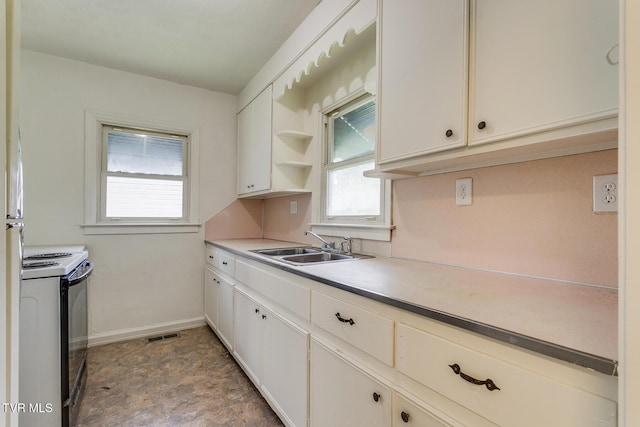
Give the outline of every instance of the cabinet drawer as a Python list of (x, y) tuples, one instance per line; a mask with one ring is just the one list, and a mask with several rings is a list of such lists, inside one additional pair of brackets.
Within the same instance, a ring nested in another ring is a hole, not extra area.
[(388, 365), (393, 367), (393, 344), (394, 324), (392, 320), (326, 295), (312, 291), (311, 318), (313, 323), (345, 341), (355, 346)]
[(226, 252), (218, 251), (218, 259), (217, 266), (219, 270), (233, 277), (235, 273), (235, 258), (230, 254)]
[[(535, 427), (547, 425), (586, 427), (616, 426), (616, 403), (556, 381), (550, 378), (448, 341), (420, 330), (401, 324), (396, 325), (396, 366), (399, 371), (492, 421), (503, 426), (530, 426)], [(489, 379), (497, 389), (490, 390)], [(482, 384), (474, 384), (474, 378)]]
[(273, 274), (268, 270), (255, 267), (240, 260), (238, 260), (236, 268), (236, 279), (261, 294), (269, 298), (307, 321), (310, 320), (310, 305), (311, 291), (308, 289), (282, 277), (281, 275)]
[(411, 426), (420, 427), (445, 427), (458, 426), (461, 425), (452, 421), (448, 423), (442, 420), (439, 416), (435, 415), (432, 411), (425, 408), (414, 400), (397, 391), (393, 395), (393, 427)]
[(218, 251), (215, 247), (207, 245), (205, 249), (205, 262), (213, 267), (217, 267), (218, 255)]

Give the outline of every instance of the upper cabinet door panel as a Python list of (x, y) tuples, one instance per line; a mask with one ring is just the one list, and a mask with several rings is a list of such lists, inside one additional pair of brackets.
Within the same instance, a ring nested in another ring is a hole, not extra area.
[[(616, 116), (618, 102), (618, 66), (609, 64), (606, 53), (618, 43), (618, 15), (617, 2), (598, 0), (511, 0), (472, 0), (470, 74), (469, 145), (493, 141), (590, 121), (595, 119)], [(484, 130), (478, 127), (479, 122), (484, 122)], [(612, 56), (617, 57), (617, 50), (613, 49)]]
[(237, 188), (238, 194), (244, 194), (267, 190), (271, 187), (271, 152), (272, 130), (272, 89), (270, 85), (238, 114), (238, 165)]
[(380, 136), (378, 150), (378, 163), (386, 162), (466, 145), (467, 67), (467, 0), (380, 0), (379, 47), (379, 110), (378, 119)]

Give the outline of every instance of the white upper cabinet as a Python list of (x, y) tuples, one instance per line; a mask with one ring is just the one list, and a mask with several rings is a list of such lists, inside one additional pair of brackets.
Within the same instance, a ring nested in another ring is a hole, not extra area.
[(618, 90), (618, 9), (616, 1), (592, 0), (511, 0), (379, 0), (379, 134), (377, 152), (377, 171), (406, 176), (451, 171), (612, 148), (616, 146)]
[(244, 195), (269, 190), (271, 183), (271, 153), (272, 131), (272, 87), (269, 86), (238, 114), (238, 160), (237, 191), (238, 195)]
[[(470, 101), (469, 145), (478, 144), (592, 121), (617, 115), (618, 100), (618, 67), (607, 61), (607, 53), (618, 43), (618, 10), (616, 1), (588, 0), (544, 0), (528, 1), (474, 0), (471, 19)], [(617, 48), (608, 55), (617, 57)]]
[(467, 0), (381, 0), (379, 8), (379, 112), (378, 119), (380, 136), (377, 154), (380, 163), (466, 145), (467, 63)]

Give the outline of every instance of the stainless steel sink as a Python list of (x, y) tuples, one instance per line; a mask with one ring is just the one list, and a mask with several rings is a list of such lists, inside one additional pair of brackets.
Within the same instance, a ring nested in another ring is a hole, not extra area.
[(274, 249), (253, 250), (252, 252), (269, 257), (275, 260), (295, 265), (305, 265), (331, 262), (355, 260), (365, 258), (372, 258), (371, 256), (358, 254), (347, 254), (323, 251), (312, 247), (305, 246), (305, 247), (278, 248)]
[(357, 257), (349, 255), (335, 253), (321, 252), (316, 253), (296, 255), (283, 256), (282, 260), (295, 263), (302, 264), (314, 263), (331, 261), (355, 259)]
[(290, 248), (268, 249), (263, 250), (259, 250), (253, 251), (262, 255), (273, 256), (279, 256), (296, 255), (303, 254), (316, 253), (321, 252), (318, 250), (311, 247), (294, 247)]

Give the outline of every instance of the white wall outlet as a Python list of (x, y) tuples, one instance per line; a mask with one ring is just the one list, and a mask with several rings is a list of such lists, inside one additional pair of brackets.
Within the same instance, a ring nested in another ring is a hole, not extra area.
[(618, 174), (609, 174), (607, 175), (593, 176), (593, 209), (595, 213), (606, 212), (618, 212)]
[(472, 205), (472, 178), (464, 178), (462, 179), (456, 179), (456, 205), (460, 206), (463, 205)]
[(290, 201), (290, 214), (297, 214), (297, 201)]

